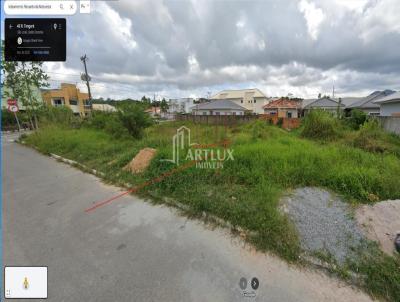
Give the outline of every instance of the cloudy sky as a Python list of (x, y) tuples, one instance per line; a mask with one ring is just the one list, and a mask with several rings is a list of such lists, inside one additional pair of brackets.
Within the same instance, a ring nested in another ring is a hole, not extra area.
[(67, 19), (68, 35), (67, 61), (63, 63), (45, 63), (53, 85), (58, 85), (61, 81), (80, 82), (79, 75), (82, 70), (81, 55), (85, 53), (89, 56), (88, 66), (92, 79), (94, 97), (126, 98), (139, 98), (143, 95), (171, 98), (188, 96), (203, 97), (221, 90), (258, 87), (269, 96), (285, 96), (289, 94), (305, 98), (316, 97), (318, 93), (331, 94), (333, 85), (338, 96), (353, 96), (366, 95), (375, 90), (386, 88), (400, 90), (400, 0), (290, 0), (228, 1), (194, 0), (190, 1), (124, 0), (92, 1), (91, 15), (77, 14)]

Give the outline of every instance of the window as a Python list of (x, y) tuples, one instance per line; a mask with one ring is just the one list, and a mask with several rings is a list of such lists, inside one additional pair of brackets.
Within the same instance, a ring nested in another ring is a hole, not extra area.
[(63, 106), (64, 104), (64, 100), (62, 99), (53, 99), (53, 105), (56, 107)]
[(254, 103), (256, 103), (256, 99), (254, 99)]
[(207, 115), (207, 113), (208, 112), (204, 111), (203, 110), (202, 115)]
[(233, 115), (236, 115), (236, 112), (233, 112)]
[(292, 112), (287, 112), (287, 118), (292, 118)]
[(241, 103), (243, 103), (243, 99), (242, 98)]
[(69, 101), (70, 105), (74, 105), (74, 106), (78, 105), (78, 101), (76, 100), (71, 100)]
[(220, 115), (220, 112), (215, 112), (215, 115)]

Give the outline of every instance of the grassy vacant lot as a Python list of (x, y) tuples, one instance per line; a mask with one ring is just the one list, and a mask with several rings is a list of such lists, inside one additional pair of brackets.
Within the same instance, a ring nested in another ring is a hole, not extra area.
[[(217, 142), (228, 138), (232, 143), (234, 161), (225, 162), (223, 170), (201, 169), (193, 167), (172, 175), (160, 182), (143, 189), (142, 193), (161, 203), (165, 197), (172, 198), (187, 206), (191, 214), (199, 215), (204, 211), (250, 231), (252, 235), (247, 239), (260, 249), (272, 251), (291, 262), (296, 262), (301, 251), (296, 232), (286, 217), (279, 213), (277, 206), (280, 196), (288, 189), (305, 186), (321, 186), (332, 190), (340, 194), (350, 203), (367, 203), (377, 200), (400, 198), (400, 157), (394, 152), (370, 152), (353, 145), (343, 138), (332, 142), (302, 138), (298, 132), (290, 133), (277, 127), (259, 121), (248, 125), (229, 128), (189, 124), (184, 124), (191, 129), (192, 141), (203, 144)], [(158, 160), (172, 157), (172, 137), (176, 130), (182, 123), (169, 122), (147, 128), (142, 139), (122, 138), (117, 139), (103, 131), (85, 127), (78, 129), (71, 129), (67, 127), (47, 126), (24, 140), (29, 144), (36, 146), (41, 152), (58, 154), (77, 161), (105, 173), (105, 180), (120, 185), (129, 184), (133, 186), (155, 177), (174, 168), (174, 164)], [(360, 262), (350, 264), (343, 269), (360, 273), (364, 276), (363, 285), (371, 294), (390, 300), (400, 300), (400, 258), (388, 257), (375, 250), (373, 256), (360, 257)], [(158, 150), (157, 157), (143, 175), (133, 175), (120, 169), (143, 147), (152, 147)], [(358, 137), (358, 131), (351, 134)]]

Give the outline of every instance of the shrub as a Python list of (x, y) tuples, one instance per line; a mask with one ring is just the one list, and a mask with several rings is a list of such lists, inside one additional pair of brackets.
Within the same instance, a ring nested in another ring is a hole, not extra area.
[(280, 127), (284, 126), (283, 125), (283, 118), (281, 117), (279, 117), (277, 122), (277, 126)]
[(60, 107), (47, 106), (42, 108), (39, 113), (39, 118), (42, 122), (46, 123), (50, 123), (60, 125), (76, 127), (79, 127), (81, 120), (79, 116), (75, 116), (73, 112), (70, 108), (64, 106)]
[(1, 126), (3, 127), (12, 126), (16, 125), (16, 121), (13, 113), (12, 113), (7, 110), (3, 110), (5, 109), (1, 110)]
[(339, 136), (339, 132), (338, 130), (340, 125), (336, 117), (334, 117), (331, 113), (321, 110), (313, 110), (307, 114), (304, 121), (304, 126), (301, 135), (308, 138), (328, 140), (333, 139)]
[(368, 151), (377, 152), (384, 152), (386, 149), (385, 145), (383, 141), (380, 141), (387, 135), (381, 127), (376, 119), (371, 119), (362, 125), (356, 136), (354, 140), (354, 146), (364, 149)]
[(119, 119), (130, 135), (136, 138), (140, 138), (143, 134), (143, 130), (151, 125), (152, 123), (151, 117), (144, 111), (142, 106), (135, 104), (123, 104), (118, 112)]
[(362, 111), (358, 109), (353, 109), (351, 112), (350, 116), (347, 120), (347, 122), (351, 128), (357, 130), (365, 123), (367, 119), (367, 114)]

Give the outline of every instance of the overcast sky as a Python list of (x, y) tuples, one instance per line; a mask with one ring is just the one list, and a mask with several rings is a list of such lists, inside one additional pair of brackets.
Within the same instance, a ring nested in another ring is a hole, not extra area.
[(298, 0), (230, 1), (197, 1), (115, 0), (111, 1), (92, 1), (92, 11), (90, 15), (78, 14), (68, 18), (67, 62), (63, 63), (45, 63), (54, 86), (63, 81), (78, 82), (83, 63), (78, 58), (85, 53), (89, 56), (88, 68), (92, 78), (93, 93), (95, 97), (126, 98), (139, 98), (144, 94), (151, 96), (155, 94), (168, 98), (193, 96), (204, 97), (209, 93), (213, 94), (223, 89), (232, 89), (257, 87), (269, 96), (285, 96), (291, 93), (296, 96), (308, 98), (316, 97), (318, 93), (331, 94), (333, 84), (338, 96), (362, 96), (379, 89), (391, 89), (400, 90), (400, 0)]

